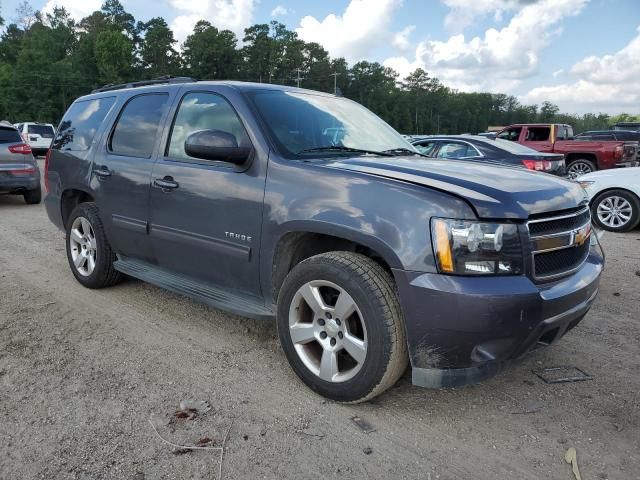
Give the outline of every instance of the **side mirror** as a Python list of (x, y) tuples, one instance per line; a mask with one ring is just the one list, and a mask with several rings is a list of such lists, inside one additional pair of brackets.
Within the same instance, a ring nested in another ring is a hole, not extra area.
[(237, 165), (243, 164), (248, 158), (251, 152), (251, 147), (239, 147), (236, 139), (234, 135), (227, 132), (216, 130), (202, 130), (193, 133), (188, 136), (185, 142), (185, 153), (191, 157), (207, 160), (227, 162)]

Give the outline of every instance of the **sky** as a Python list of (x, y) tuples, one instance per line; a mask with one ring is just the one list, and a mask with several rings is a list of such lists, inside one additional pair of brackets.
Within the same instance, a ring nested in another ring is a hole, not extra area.
[[(243, 29), (252, 24), (278, 20), (297, 32), (302, 39), (321, 43), (333, 57), (343, 56), (352, 63), (362, 60), (377, 61), (398, 71), (403, 77), (420, 66), (448, 86), (463, 91), (485, 91), (512, 94), (525, 104), (539, 104), (546, 100), (556, 103), (562, 111), (574, 113), (600, 112), (640, 114), (640, 0), (322, 0), (153, 0), (121, 0), (126, 9), (141, 21), (160, 15), (166, 19), (181, 43), (198, 20), (205, 19), (219, 28), (231, 29), (242, 39)], [(102, 0), (31, 0), (33, 8), (49, 10), (56, 4), (64, 6), (78, 19), (100, 7)], [(19, 0), (2, 0), (2, 17), (13, 21)]]

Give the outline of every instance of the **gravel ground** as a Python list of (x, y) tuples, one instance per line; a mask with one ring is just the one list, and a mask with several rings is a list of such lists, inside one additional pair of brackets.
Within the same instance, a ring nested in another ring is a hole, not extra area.
[[(368, 404), (347, 406), (325, 401), (306, 388), (293, 374), (279, 348), (274, 324), (235, 317), (135, 280), (101, 291), (86, 290), (75, 281), (66, 262), (63, 236), (48, 221), (43, 206), (26, 206), (20, 197), (0, 197), (0, 479), (157, 479), (218, 479), (220, 450), (201, 450), (184, 453), (162, 441), (191, 445), (203, 439), (206, 446), (220, 447), (228, 431), (222, 469), (223, 479), (339, 478), (344, 479), (573, 479), (563, 454), (575, 446), (583, 479), (640, 479), (640, 332), (639, 319), (640, 231), (605, 235), (603, 240), (608, 262), (597, 301), (585, 320), (556, 346), (535, 353), (488, 383), (457, 390), (432, 391), (413, 387), (407, 374), (393, 389)], [(531, 373), (533, 369), (562, 365), (579, 367), (594, 377), (589, 382), (547, 385)], [(190, 419), (173, 416), (182, 400), (208, 400), (212, 408)], [(376, 428), (366, 435), (350, 419), (357, 414)]]

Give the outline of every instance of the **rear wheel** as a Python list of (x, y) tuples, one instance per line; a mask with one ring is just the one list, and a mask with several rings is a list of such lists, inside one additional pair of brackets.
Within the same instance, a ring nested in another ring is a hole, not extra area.
[(596, 171), (596, 166), (593, 161), (585, 159), (577, 159), (569, 162), (567, 169), (568, 178), (572, 179), (576, 178), (582, 175)]
[(88, 288), (102, 288), (116, 284), (121, 280), (122, 274), (114, 269), (113, 264), (116, 260), (116, 256), (107, 240), (97, 207), (94, 203), (82, 203), (73, 210), (68, 221), (66, 232), (67, 254), (69, 264), (74, 275), (81, 284)]
[(23, 196), (24, 199), (27, 204), (38, 204), (41, 202), (42, 198), (41, 188), (39, 186), (38, 188), (31, 190), (27, 191)]
[(640, 221), (640, 199), (629, 191), (618, 189), (604, 192), (598, 195), (592, 203), (592, 217), (597, 226), (608, 231), (619, 232), (629, 231), (636, 227)]
[(355, 403), (371, 399), (392, 386), (406, 370), (408, 359), (402, 314), (391, 276), (380, 266), (368, 257), (350, 252), (332, 252), (312, 257), (295, 266), (285, 280), (278, 299), (278, 332), (285, 353), (295, 373), (312, 389), (323, 396), (340, 402)]

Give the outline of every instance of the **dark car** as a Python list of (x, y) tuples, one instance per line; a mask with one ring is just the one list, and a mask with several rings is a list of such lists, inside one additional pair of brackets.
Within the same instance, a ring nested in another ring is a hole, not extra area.
[(10, 125), (0, 123), (0, 194), (22, 195), (28, 204), (36, 204), (41, 202), (40, 172), (37, 163), (32, 154), (30, 146), (23, 141), (17, 129)]
[(66, 232), (66, 252), (74, 278), (90, 289), (116, 284), (126, 274), (240, 315), (276, 320), (281, 345), (295, 373), (313, 390), (339, 402), (368, 401), (396, 383), (410, 362), (414, 385), (449, 388), (486, 379), (517, 358), (538, 347), (554, 343), (582, 320), (595, 299), (604, 259), (596, 236), (592, 234), (587, 194), (578, 184), (556, 177), (518, 169), (447, 159), (426, 159), (381, 119), (354, 101), (323, 93), (275, 85), (167, 79), (102, 89), (74, 101), (62, 120), (48, 158), (46, 210), (53, 223)]
[(640, 131), (640, 122), (618, 122), (611, 128), (616, 131), (620, 130), (639, 131)]
[(421, 153), (434, 158), (453, 159), (495, 163), (526, 168), (530, 170), (540, 171), (561, 176), (565, 176), (565, 164), (564, 155), (543, 153), (510, 141), (487, 138), (482, 136), (458, 135), (456, 136), (432, 136), (412, 139), (412, 143)]

